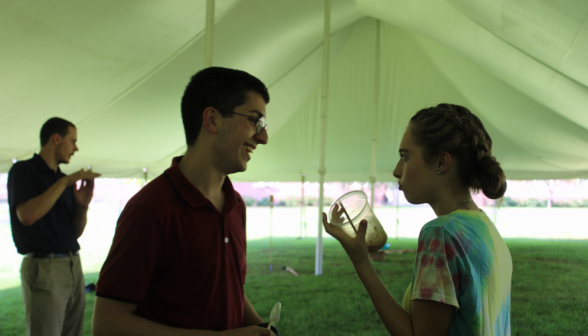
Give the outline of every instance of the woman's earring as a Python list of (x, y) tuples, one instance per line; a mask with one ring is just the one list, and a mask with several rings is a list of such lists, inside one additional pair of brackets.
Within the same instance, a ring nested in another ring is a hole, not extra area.
[(439, 174), (445, 171), (445, 169), (443, 168), (438, 170), (437, 169), (436, 173)]

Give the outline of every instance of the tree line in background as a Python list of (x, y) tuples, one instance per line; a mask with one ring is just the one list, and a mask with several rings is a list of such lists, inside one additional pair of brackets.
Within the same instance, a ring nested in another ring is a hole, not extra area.
[[(530, 199), (514, 199), (510, 197), (504, 197), (501, 206), (510, 207), (549, 207), (549, 202), (546, 198), (541, 200), (532, 198)], [(560, 201), (554, 201), (551, 203), (551, 207), (572, 208), (588, 208), (588, 199), (581, 199), (583, 200)]]
[[(266, 197), (258, 200), (251, 196), (242, 196), (244, 201), (247, 206), (270, 206), (270, 198)], [(274, 206), (301, 206), (301, 197), (294, 196), (290, 196), (284, 199), (274, 201)], [(304, 199), (306, 206), (318, 206), (319, 201), (317, 197), (312, 196), (308, 196)], [(325, 196), (323, 202), (325, 206), (330, 206), (334, 202), (333, 198)]]
[[(549, 201), (546, 199), (516, 199), (509, 197), (504, 197), (500, 207), (514, 207), (545, 208), (549, 207)], [(583, 200), (560, 201), (554, 201), (551, 203), (551, 207), (565, 208), (588, 208), (588, 199), (581, 199)], [(250, 196), (243, 196), (243, 199), (247, 206), (270, 206), (270, 198), (266, 197), (258, 200)], [(301, 201), (301, 197), (291, 196), (281, 200), (275, 200), (274, 206), (300, 206)], [(307, 206), (318, 206), (318, 198), (316, 197), (310, 196), (305, 198), (305, 202)], [(324, 206), (330, 206), (333, 202), (335, 200), (330, 197), (324, 197)]]

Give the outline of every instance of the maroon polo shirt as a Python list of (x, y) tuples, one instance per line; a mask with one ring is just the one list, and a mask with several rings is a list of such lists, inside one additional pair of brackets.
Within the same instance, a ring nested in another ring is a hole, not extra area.
[(245, 205), (227, 177), (222, 188), (225, 194), (225, 204), (221, 214), (207, 198), (187, 180), (178, 167), (181, 157), (175, 157), (170, 168), (148, 184), (129, 201), (120, 216), (110, 251), (101, 271), (97, 286), (97, 296), (138, 304), (135, 314), (165, 325), (182, 328), (220, 331), (242, 327), (244, 308), (244, 285), (246, 272), (246, 258)]

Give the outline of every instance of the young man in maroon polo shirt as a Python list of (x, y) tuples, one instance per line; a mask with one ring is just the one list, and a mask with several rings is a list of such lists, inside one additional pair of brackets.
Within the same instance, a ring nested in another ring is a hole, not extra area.
[(245, 204), (233, 187), (227, 175), (245, 171), (251, 154), (257, 146), (268, 142), (265, 121), (265, 107), (269, 100), (269, 95), (264, 84), (256, 78), (242, 71), (223, 68), (207, 68), (193, 76), (184, 93), (182, 100), (182, 116), (188, 148), (184, 156), (174, 158), (171, 167), (147, 185), (129, 201), (119, 219), (112, 246), (99, 278), (93, 320), (93, 335), (270, 335), (270, 330), (259, 326), (263, 322), (244, 293), (246, 265)]

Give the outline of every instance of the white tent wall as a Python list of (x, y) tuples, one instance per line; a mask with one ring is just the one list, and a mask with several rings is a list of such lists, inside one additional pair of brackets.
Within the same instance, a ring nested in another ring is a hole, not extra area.
[[(183, 154), (185, 141), (179, 108), (182, 93), (191, 75), (202, 68), (204, 45), (204, 0), (177, 4), (193, 14), (195, 24), (184, 24), (184, 29), (193, 29), (192, 37), (199, 37), (177, 56), (171, 53), (172, 60), (162, 59), (166, 64), (160, 70), (158, 62), (135, 81), (141, 81), (141, 85), (135, 87), (133, 82), (119, 92), (126, 94), (119, 100), (115, 95), (103, 99), (104, 105), (89, 113), (62, 113), (61, 103), (76, 91), (88, 91), (81, 84), (60, 93), (54, 92), (55, 101), (51, 104), (42, 104), (46, 109), (26, 109), (26, 114), (36, 117), (27, 119), (20, 115), (10, 115), (19, 120), (19, 125), (9, 122), (0, 124), (0, 171), (6, 171), (10, 168), (13, 158), (26, 159), (38, 148), (38, 134), (41, 124), (49, 117), (57, 115), (67, 118), (78, 126), (80, 150), (62, 170), (70, 172), (89, 165), (107, 177), (143, 177), (142, 168), (146, 167), (153, 178), (169, 166), (172, 156)], [(260, 0), (231, 2), (232, 7), (219, 5), (217, 0), (214, 51), (214, 65), (243, 69), (259, 77), (269, 86), (294, 68), (322, 43), (322, 2), (311, 0), (291, 2), (283, 1)], [(332, 29), (339, 30), (361, 17), (353, 1), (338, 1), (333, 7)], [(26, 129), (28, 144), (24, 146), (9, 131), (10, 127)], [(18, 110), (25, 104), (16, 101), (2, 107), (5, 114)], [(153, 15), (160, 9), (158, 5), (151, 3)], [(10, 96), (9, 83), (5, 83), (7, 89), (0, 94)], [(149, 13), (148, 5), (143, 2), (141, 8)], [(305, 94), (305, 88), (292, 88)], [(103, 109), (115, 98), (116, 103)], [(194, 13), (191, 7), (198, 7), (198, 12)], [(112, 5), (112, 10), (117, 11), (119, 7)], [(68, 14), (77, 15), (75, 11)], [(320, 76), (320, 60), (318, 66)], [(86, 117), (91, 114), (91, 120)]]
[[(480, 116), (494, 142), (494, 150), (509, 179), (548, 179), (582, 177), (587, 176), (588, 132), (582, 127), (525, 95), (513, 87), (460, 56), (424, 38), (419, 38), (422, 44), (441, 71), (445, 73), (457, 90), (469, 101), (465, 104)], [(577, 171), (566, 171), (565, 167), (577, 167)]]
[(522, 92), (583, 127), (588, 129), (588, 115), (586, 108), (588, 101), (588, 2), (581, 0), (548, 1), (540, 0), (467, 0), (430, 1), (426, 0), (358, 0), (360, 10), (366, 14), (419, 34), (447, 47), (489, 71)]
[[(54, 115), (73, 121), (80, 129), (80, 145), (82, 150), (65, 170), (70, 171), (94, 163), (105, 171), (106, 176), (129, 176), (136, 165), (142, 168), (133, 156), (138, 151), (126, 150), (122, 156), (103, 149), (105, 145), (111, 149), (122, 148), (129, 137), (128, 133), (113, 134), (109, 127), (101, 129), (98, 137), (90, 138), (85, 133), (84, 121), (98, 113), (142, 80), (196, 37), (200, 36), (204, 26), (205, 2), (187, 0), (170, 3), (159, 2), (115, 1), (87, 2), (71, 1), (0, 1), (0, 111), (2, 118), (0, 125), (0, 171), (5, 172), (11, 167), (13, 158), (26, 159), (39, 150), (39, 131), (43, 122)], [(110, 126), (127, 122), (124, 115), (135, 122), (126, 124), (127, 129), (144, 126), (148, 120), (138, 120), (144, 110), (132, 109), (111, 119)], [(221, 17), (236, 0), (217, 0), (217, 18)], [(117, 147), (101, 141), (114, 135), (117, 139)], [(90, 143), (101, 149), (92, 153)], [(97, 162), (104, 160), (104, 165)]]
[[(332, 63), (329, 105), (330, 117), (327, 134), (327, 181), (367, 181), (369, 176), (373, 95), (373, 86), (376, 20), (367, 18), (354, 25), (354, 30)], [(428, 57), (422, 52), (413, 37), (401, 30), (389, 25), (383, 25), (381, 72), (386, 74), (381, 81), (380, 105), (383, 112), (379, 115), (378, 180), (392, 180), (392, 171), (398, 158), (396, 153), (401, 136), (411, 115), (419, 109), (449, 99), (455, 101), (456, 93), (440, 71), (435, 68)], [(282, 181), (296, 181), (303, 171), (309, 180), (317, 180), (319, 120), (318, 84), (315, 91), (297, 113), (271, 137), (271, 143), (257, 153), (247, 172), (240, 175), (240, 179), (254, 181), (263, 178)], [(271, 109), (280, 109), (274, 105)]]
[[(501, 0), (442, 1), (438, 0), (334, 0), (332, 7), (331, 59), (326, 164), (326, 181), (368, 181), (370, 175), (376, 19), (381, 20), (377, 165), (376, 181), (391, 181), (400, 138), (411, 116), (419, 109), (445, 102), (465, 105), (482, 118), (494, 141), (494, 151), (510, 179), (544, 179), (588, 177), (588, 24), (588, 2), (582, 1)], [(30, 1), (16, 2), (0, 0), (0, 173), (9, 171), (13, 158), (28, 159), (37, 150), (40, 124), (53, 115), (69, 119), (78, 126), (80, 150), (64, 168), (67, 173), (89, 165), (107, 177), (143, 177), (143, 167), (147, 167), (151, 179), (168, 167), (173, 156), (182, 154), (185, 148), (179, 105), (183, 90), (191, 75), (203, 67), (205, 0), (166, 2), (123, 1), (85, 2)], [(262, 79), (270, 89), (271, 102), (268, 106), (269, 144), (257, 149), (246, 173), (232, 175), (233, 181), (299, 181), (303, 172), (307, 181), (318, 181), (319, 150), (320, 86), (323, 16), (323, 1), (216, 0), (213, 65), (243, 69)]]
[[(49, 117), (57, 115), (70, 119), (80, 126), (84, 121), (148, 74), (200, 31), (199, 22), (190, 22), (193, 16), (203, 16), (202, 6), (185, 6), (190, 2), (176, 3), (177, 7), (163, 6), (143, 6), (144, 3), (131, 4), (117, 1), (81, 4), (77, 2), (24, 1), (20, 2), (2, 1), (0, 5), (2, 48), (2, 87), (2, 171), (9, 169), (12, 158), (25, 159), (38, 149), (38, 134), (40, 125)], [(219, 1), (219, 7), (226, 7), (227, 1)], [(16, 140), (22, 137), (25, 141)]]
[(586, 65), (586, 42), (588, 38), (588, 26), (586, 21), (588, 13), (586, 2), (582, 0), (561, 1), (478, 1), (448, 0), (446, 2), (489, 32), (517, 49), (530, 56), (546, 66), (559, 72), (584, 86), (588, 85), (588, 69)]
[[(426, 38), (388, 24), (383, 24), (381, 35), (382, 43), (380, 92), (378, 129), (379, 139), (377, 181), (393, 181), (392, 171), (398, 159), (397, 151), (400, 139), (411, 116), (420, 109), (442, 102), (463, 104), (479, 115), (486, 125), (494, 140), (496, 156), (503, 164), (509, 178), (559, 178), (585, 174), (582, 170), (567, 173), (563, 167), (581, 167), (588, 154), (588, 131), (535, 101), (458, 54)], [(369, 180), (371, 118), (375, 40), (375, 19), (365, 18), (356, 24), (354, 30), (332, 64), (329, 106), (330, 116), (327, 145), (327, 181), (365, 181)], [(240, 174), (239, 179), (253, 181), (261, 179), (296, 182), (303, 171), (309, 180), (317, 180), (316, 165), (318, 158), (318, 90), (283, 127), (272, 136), (270, 145), (260, 151), (246, 173)]]

